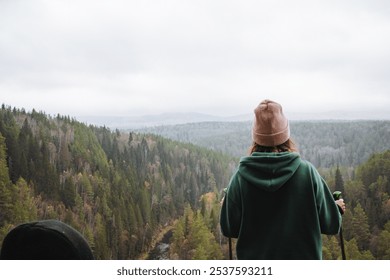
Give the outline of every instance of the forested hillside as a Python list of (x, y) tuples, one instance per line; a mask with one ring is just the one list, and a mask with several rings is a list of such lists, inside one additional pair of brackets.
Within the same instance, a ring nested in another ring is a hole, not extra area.
[(34, 111), (30, 113), (3, 105), (0, 111), (0, 244), (5, 235), (14, 225), (31, 220), (53, 218), (62, 220), (79, 230), (87, 239), (97, 259), (130, 259), (139, 258), (149, 251), (158, 233), (183, 215), (185, 208), (201, 209), (201, 195), (210, 192), (218, 194), (227, 183), (236, 164), (230, 157), (188, 144), (183, 144), (151, 135), (131, 133), (127, 134), (101, 127), (88, 126), (64, 116), (51, 117), (43, 113)]
[[(390, 121), (290, 121), (291, 137), (298, 146), (302, 157), (308, 160), (318, 167), (328, 168), (338, 164), (344, 166), (355, 166), (364, 162), (374, 153), (378, 152), (382, 152), (390, 148)], [(225, 153), (236, 157), (240, 157), (247, 154), (249, 146), (251, 145), (251, 122), (206, 122), (169, 126), (162, 126), (147, 128), (138, 131), (156, 134), (179, 141), (191, 143)]]
[[(218, 223), (221, 195), (221, 190), (226, 187), (233, 171), (237, 167), (239, 154), (246, 154), (250, 139), (250, 123), (210, 123), (158, 128), (162, 131), (167, 129), (186, 143), (182, 143), (145, 132), (130, 132), (112, 131), (105, 127), (88, 126), (68, 117), (60, 116), (53, 117), (37, 111), (28, 112), (3, 105), (0, 111), (0, 244), (7, 232), (18, 223), (40, 219), (59, 219), (78, 229), (87, 239), (97, 259), (131, 259), (146, 258), (156, 242), (166, 233), (171, 231), (170, 246), (167, 256), (171, 259), (227, 259), (227, 239), (221, 236)], [(364, 122), (295, 122), (290, 125), (303, 157), (314, 163), (328, 183), (331, 190), (339, 190), (343, 193), (348, 209), (343, 218), (344, 237), (348, 259), (390, 259), (390, 124), (384, 121)], [(323, 254), (325, 259), (341, 259), (341, 254), (337, 236), (324, 236)], [(203, 148), (189, 143), (207, 139), (206, 145), (212, 149)], [(214, 151), (222, 149), (225, 153)], [(235, 150), (238, 146), (243, 151)]]
[[(312, 162), (318, 169), (327, 182), (332, 191), (337, 190), (342, 191), (348, 209), (344, 217), (344, 236), (348, 259), (390, 259), (390, 125), (390, 121), (301, 121), (290, 123), (291, 127), (292, 137), (298, 145), (302, 157)], [(229, 123), (211, 122), (170, 126), (161, 126), (142, 130), (185, 142), (193, 143), (237, 157), (246, 155), (251, 141), (251, 122), (235, 122)], [(324, 243), (323, 258), (328, 259), (341, 259), (341, 254), (337, 236), (323, 236)], [(197, 215), (188, 211), (188, 216)], [(186, 225), (186, 221), (181, 224)]]
[[(352, 178), (345, 181), (339, 168), (336, 168), (334, 175), (334, 180), (328, 179), (332, 190), (341, 190), (347, 205), (347, 210), (343, 217), (343, 225), (344, 237), (346, 241), (346, 253), (348, 259), (390, 259), (390, 154), (390, 150), (380, 153), (374, 154), (366, 162), (354, 169)], [(340, 258), (340, 252), (337, 252), (338, 245), (335, 237), (325, 237), (324, 256), (330, 259)]]

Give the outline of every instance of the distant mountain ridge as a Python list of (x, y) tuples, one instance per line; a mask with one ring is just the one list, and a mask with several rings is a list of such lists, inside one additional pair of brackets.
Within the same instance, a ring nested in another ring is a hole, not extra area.
[[(194, 112), (172, 112), (152, 115), (132, 116), (78, 116), (77, 119), (85, 123), (100, 126), (105, 126), (114, 129), (126, 130), (137, 129), (159, 126), (185, 124), (190, 123), (213, 122), (234, 122), (253, 121), (253, 113), (239, 115), (227, 116), (218, 116)], [(309, 113), (291, 112), (285, 112), (285, 115), (291, 120), (345, 120), (390, 120), (390, 112), (379, 111), (375, 112), (355, 111), (357, 112), (330, 111), (328, 112)]]
[[(290, 121), (291, 133), (291, 137), (298, 146), (301, 156), (308, 160), (318, 167), (330, 167), (339, 164), (345, 166), (357, 166), (369, 158), (373, 153), (382, 152), (390, 149), (390, 120), (328, 120), (294, 121)], [(227, 154), (236, 157), (240, 157), (247, 154), (251, 141), (251, 133), (252, 121), (245, 121), (243, 122), (208, 122), (183, 124), (162, 126), (158, 126), (134, 130), (136, 132), (155, 134), (181, 142), (190, 143)]]
[(173, 125), (189, 123), (210, 122), (230, 122), (250, 120), (251, 116), (249, 115), (242, 115), (226, 117), (217, 116), (193, 112), (187, 113), (166, 113), (153, 115), (133, 116), (91, 116), (77, 117), (77, 119), (88, 124), (89, 124), (127, 130), (128, 129), (137, 129), (156, 126), (167, 125)]

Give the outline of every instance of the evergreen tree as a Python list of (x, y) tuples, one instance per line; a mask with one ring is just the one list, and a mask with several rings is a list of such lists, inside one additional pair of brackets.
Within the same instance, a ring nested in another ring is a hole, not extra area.
[(390, 221), (388, 221), (385, 226), (383, 231), (382, 230), (374, 242), (375, 244), (372, 249), (375, 253), (377, 259), (386, 260), (390, 260)]
[(0, 228), (10, 222), (11, 217), (12, 213), (12, 194), (10, 188), (11, 184), (7, 165), (6, 154), (6, 148), (5, 141), (4, 137), (0, 134)]
[(323, 240), (323, 259), (326, 260), (336, 260), (341, 259), (341, 252), (340, 243), (337, 237), (335, 236), (328, 236), (324, 235), (322, 236)]
[(76, 187), (74, 183), (73, 182), (72, 178), (66, 178), (63, 190), (62, 189), (61, 195), (62, 201), (65, 205), (67, 207), (71, 208), (75, 206), (76, 204)]
[(20, 178), (17, 182), (13, 187), (13, 207), (12, 222), (15, 224), (37, 220), (38, 212), (32, 190), (27, 184), (24, 179)]
[(222, 252), (212, 233), (205, 223), (205, 220), (200, 211), (195, 212), (187, 205), (184, 216), (180, 220), (176, 226), (173, 235), (170, 254), (175, 258), (182, 259), (195, 259), (199, 260), (214, 259), (222, 259)]
[(351, 260), (373, 260), (374, 258), (373, 256), (369, 251), (365, 250), (361, 251), (359, 248), (357, 240), (354, 238), (347, 242), (346, 241), (345, 247), (347, 258)]
[(355, 238), (357, 243), (360, 250), (365, 250), (369, 248), (370, 233), (367, 215), (366, 214), (360, 204), (358, 204), (353, 210), (352, 226), (352, 230), (354, 238)]
[(104, 221), (102, 216), (98, 213), (97, 214), (95, 220), (95, 224), (94, 233), (95, 231), (94, 239), (95, 253), (96, 251), (95, 257), (96, 259), (100, 259), (105, 260), (110, 259), (110, 250), (107, 245), (107, 234), (106, 229), (104, 225)]

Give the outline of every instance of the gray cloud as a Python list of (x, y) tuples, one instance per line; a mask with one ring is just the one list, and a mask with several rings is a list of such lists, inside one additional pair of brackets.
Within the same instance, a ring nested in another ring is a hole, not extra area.
[(6, 1), (0, 1), (0, 97), (3, 103), (28, 108), (34, 107), (48, 112), (78, 115), (93, 114), (144, 114), (172, 111), (195, 111), (214, 114), (230, 115), (250, 112), (262, 98), (273, 98), (284, 104), (290, 111), (347, 110), (385, 110), (390, 104), (389, 88), (390, 42), (390, 4), (386, 1), (222, 1), (85, 1)]

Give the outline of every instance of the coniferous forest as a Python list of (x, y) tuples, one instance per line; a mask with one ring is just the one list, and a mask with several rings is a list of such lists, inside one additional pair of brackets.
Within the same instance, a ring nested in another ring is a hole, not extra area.
[[(227, 184), (235, 163), (231, 158), (190, 144), (181, 144), (158, 136), (131, 133), (125, 134), (102, 127), (87, 126), (68, 117), (58, 116), (54, 118), (35, 111), (29, 113), (3, 106), (0, 112), (0, 240), (2, 241), (7, 232), (17, 224), (38, 219), (59, 219), (71, 225), (86, 237), (97, 259), (131, 259), (142, 258), (151, 248), (157, 236), (182, 216), (186, 209), (202, 209), (201, 195), (209, 192), (216, 193)], [(218, 215), (210, 210), (206, 215)]]
[[(7, 232), (17, 224), (40, 219), (58, 219), (72, 226), (83, 234), (89, 242), (96, 259), (144, 259), (163, 237), (170, 233), (168, 259), (228, 259), (227, 239), (221, 236), (218, 224), (221, 195), (238, 163), (238, 154), (245, 155), (250, 135), (247, 124), (208, 124), (226, 126), (225, 137), (218, 134), (206, 133), (211, 144), (195, 145), (196, 138), (188, 134), (193, 123), (182, 130), (175, 128), (175, 134), (184, 134), (186, 139), (169, 139), (155, 131), (126, 132), (88, 125), (66, 116), (50, 116), (35, 110), (31, 112), (3, 105), (0, 111), (0, 244)], [(348, 209), (343, 218), (343, 229), (347, 259), (390, 259), (390, 122), (385, 121), (357, 122), (298, 122), (292, 124), (292, 132), (303, 157), (314, 163), (332, 190), (342, 191)], [(323, 259), (342, 259), (338, 236), (324, 236)], [(232, 141), (244, 136), (246, 141)]]

